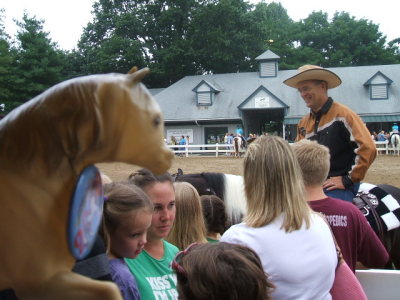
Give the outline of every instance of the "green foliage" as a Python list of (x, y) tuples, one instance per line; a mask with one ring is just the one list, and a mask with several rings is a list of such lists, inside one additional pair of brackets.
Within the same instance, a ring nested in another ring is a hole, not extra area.
[[(250, 43), (253, 48), (254, 46), (254, 58), (264, 52), (267, 48), (276, 53), (281, 57), (280, 64), (280, 69), (292, 69), (290, 64), (292, 56), (294, 29), (295, 31), (295, 24), (289, 17), (285, 8), (279, 3), (273, 2), (269, 4), (262, 2), (257, 4), (254, 11), (249, 12), (252, 18), (251, 22), (258, 28), (257, 34), (255, 35)], [(258, 69), (258, 65), (253, 62), (253, 70)]]
[[(250, 57), (254, 58), (254, 42), (257, 35), (257, 26), (253, 26), (250, 15), (246, 13), (249, 9), (249, 5), (242, 1), (232, 0), (222, 0), (217, 3), (212, 3), (197, 9), (193, 16), (188, 34), (188, 38), (192, 46), (194, 56), (193, 58), (200, 73), (224, 73), (229, 72), (250, 71), (251, 63)], [(257, 50), (261, 50), (260, 45)]]
[(69, 52), (60, 50), (43, 29), (43, 21), (31, 18), (26, 14), (18, 24), (19, 30), (13, 41), (5, 32), (3, 22), (4, 10), (0, 10), (0, 103), (6, 103), (7, 110), (37, 95), (52, 85), (68, 78), (90, 74), (116, 72), (125, 73), (134, 66), (142, 67), (149, 66), (152, 72), (145, 80), (147, 87), (166, 87), (185, 76), (199, 74), (254, 71), (258, 70), (258, 62), (254, 59), (268, 49), (281, 56), (279, 69), (295, 69), (304, 64), (314, 64), (326, 67), (352, 66), (400, 63), (400, 38), (387, 42), (385, 37), (379, 30), (379, 26), (366, 19), (357, 20), (346, 12), (336, 13), (330, 21), (326, 12), (313, 12), (305, 19), (295, 22), (289, 17), (286, 10), (280, 3), (263, 1), (254, 6), (243, 0), (98, 0), (93, 4), (92, 20), (85, 28), (76, 49)]
[(62, 71), (65, 65), (65, 53), (57, 49), (57, 46), (48, 37), (48, 33), (44, 32), (42, 25), (44, 21), (38, 20), (34, 17), (30, 18), (25, 12), (22, 22), (17, 22), (19, 29), (16, 37), (18, 43), (16, 49), (15, 59), (16, 63), (14, 70), (16, 78), (14, 84), (16, 92), (16, 97), (12, 100), (22, 102), (29, 100), (51, 86), (63, 80)]
[[(13, 78), (12, 69), (14, 60), (12, 51), (10, 45), (10, 37), (6, 34), (3, 21), (3, 14), (4, 10), (0, 10), (0, 104), (7, 102), (11, 100), (13, 95), (13, 89), (12, 76)], [(5, 112), (0, 112), (1, 113)]]
[(379, 31), (379, 27), (370, 21), (363, 19), (357, 20), (346, 12), (336, 13), (330, 23), (327, 14), (321, 11), (319, 12), (314, 12), (305, 19), (296, 24), (296, 33), (297, 38), (295, 42), (299, 46), (295, 48), (294, 54), (293, 65), (299, 65), (307, 63), (319, 65), (326, 67), (336, 67), (370, 65), (399, 63), (399, 57), (396, 53), (396, 47), (390, 46), (386, 46), (386, 39)]

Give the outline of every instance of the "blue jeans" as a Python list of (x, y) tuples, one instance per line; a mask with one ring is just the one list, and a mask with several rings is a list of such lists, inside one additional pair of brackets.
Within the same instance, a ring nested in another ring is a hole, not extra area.
[(324, 189), (324, 193), (329, 197), (341, 199), (346, 201), (351, 202), (358, 192), (358, 191), (360, 184), (361, 183), (356, 183), (354, 184), (348, 188), (343, 190), (341, 189), (330, 190), (330, 191)]

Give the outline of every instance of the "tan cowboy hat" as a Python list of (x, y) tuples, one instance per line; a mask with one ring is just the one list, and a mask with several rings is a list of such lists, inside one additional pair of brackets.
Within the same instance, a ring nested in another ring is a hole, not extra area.
[(291, 87), (296, 88), (298, 83), (303, 81), (310, 80), (322, 80), (328, 83), (328, 89), (334, 88), (340, 85), (342, 81), (336, 74), (330, 71), (319, 66), (313, 65), (305, 65), (298, 68), (298, 74), (287, 79), (283, 83)]

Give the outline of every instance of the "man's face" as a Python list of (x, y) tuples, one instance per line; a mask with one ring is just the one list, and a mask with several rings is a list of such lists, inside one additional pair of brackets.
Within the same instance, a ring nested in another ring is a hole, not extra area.
[(323, 81), (308, 80), (297, 83), (297, 87), (298, 91), (303, 99), (307, 107), (311, 109), (316, 112), (320, 110), (323, 105), (324, 105), (328, 98), (327, 93), (327, 87), (325, 82)]

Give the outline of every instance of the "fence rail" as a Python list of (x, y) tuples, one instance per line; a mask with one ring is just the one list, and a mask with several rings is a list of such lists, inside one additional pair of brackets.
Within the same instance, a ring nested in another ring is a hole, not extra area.
[(399, 149), (394, 148), (389, 142), (388, 140), (384, 141), (375, 141), (376, 146), (378, 155), (383, 153), (384, 154), (395, 154), (400, 155), (400, 153)]
[[(172, 149), (175, 154), (182, 155), (187, 157), (192, 154), (213, 154), (217, 157), (220, 155), (228, 155), (236, 153), (232, 144), (221, 144), (215, 143), (217, 144), (203, 144), (195, 145), (191, 144), (185, 145), (167, 145), (168, 148)], [(378, 154), (395, 154), (400, 155), (399, 151), (392, 147), (388, 141), (383, 141), (379, 142), (377, 141), (375, 142), (377, 149)], [(240, 149), (242, 155), (247, 149)]]
[[(181, 154), (186, 156), (187, 157), (191, 154), (199, 153), (200, 154), (215, 153), (216, 158), (217, 157), (222, 154), (224, 155), (233, 153), (234, 155), (235, 151), (232, 144), (221, 144), (215, 143), (217, 144), (206, 144), (194, 145), (190, 144), (186, 145), (167, 145), (167, 147), (171, 148), (175, 154)], [(245, 152), (245, 149), (240, 149), (240, 152), (243, 153)]]

